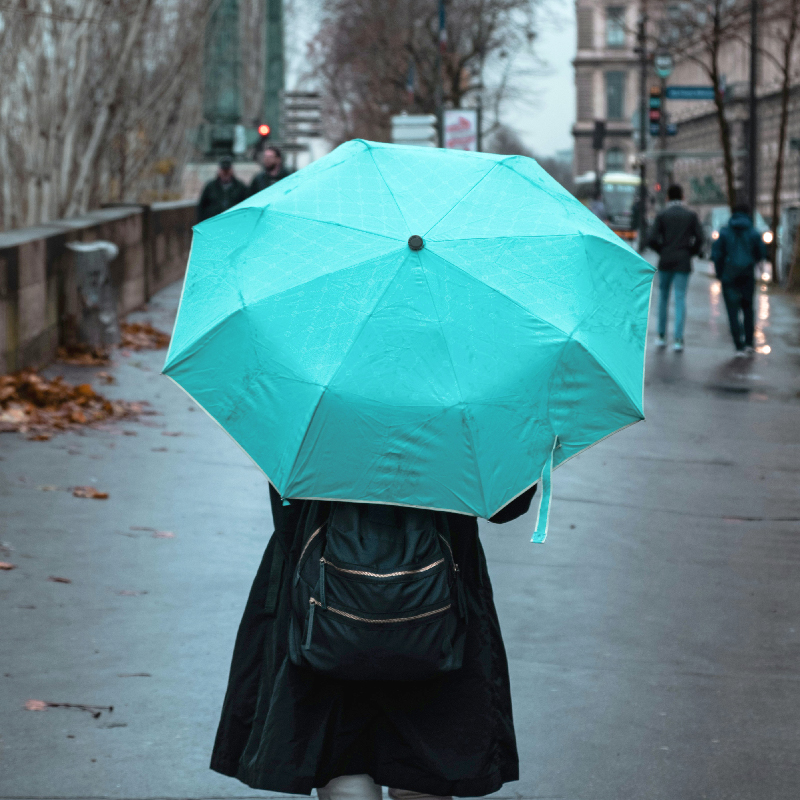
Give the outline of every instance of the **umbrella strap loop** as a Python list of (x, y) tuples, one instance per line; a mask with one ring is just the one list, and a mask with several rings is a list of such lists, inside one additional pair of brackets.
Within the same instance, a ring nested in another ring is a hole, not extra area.
[(544, 543), (548, 529), (552, 490), (551, 481), (554, 453), (558, 443), (557, 436), (554, 441), (553, 447), (545, 463), (541, 480), (541, 498), (538, 511), (536, 527), (531, 540), (534, 543)]

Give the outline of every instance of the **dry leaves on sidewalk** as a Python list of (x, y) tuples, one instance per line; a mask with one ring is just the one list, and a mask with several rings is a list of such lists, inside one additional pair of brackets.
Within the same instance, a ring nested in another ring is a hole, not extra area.
[(154, 327), (149, 323), (122, 323), (121, 328), (121, 336), (120, 347), (135, 351), (165, 349), (169, 344), (170, 336)]
[(67, 584), (71, 584), (72, 580), (67, 578), (56, 576), (49, 576), (48, 581)]
[(16, 565), (9, 562), (0, 561), (0, 570), (10, 571), (16, 568)]
[(90, 384), (71, 385), (61, 377), (50, 379), (41, 376), (35, 369), (27, 369), (13, 374), (0, 376), (0, 432), (21, 432), (36, 440), (46, 440), (57, 432), (99, 423), (107, 419), (129, 417), (142, 412), (141, 404), (110, 400), (95, 391)]
[(78, 486), (73, 488), (72, 494), (76, 497), (103, 500), (108, 499), (109, 493), (100, 491), (91, 486)]
[(57, 354), (58, 360), (69, 365), (86, 366), (108, 366), (111, 362), (110, 355), (106, 350), (94, 348), (84, 344), (77, 343), (66, 346), (58, 347)]

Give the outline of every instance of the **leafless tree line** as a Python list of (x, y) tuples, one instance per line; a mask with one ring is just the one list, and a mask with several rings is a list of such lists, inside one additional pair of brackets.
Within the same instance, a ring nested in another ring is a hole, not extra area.
[[(387, 140), (391, 116), (405, 111), (412, 113), (433, 113), (435, 109), (438, 41), (438, 3), (433, 0), (321, 0), (321, 29), (309, 48), (310, 68), (326, 99), (327, 136), (336, 143), (357, 137)], [(480, 96), (490, 120), (489, 128), (497, 127), (501, 104), (515, 92), (521, 71), (514, 58), (524, 51), (531, 52), (536, 36), (536, 13), (543, 4), (542, 0), (447, 0), (447, 48), (441, 60), (444, 104), (458, 108)], [(413, 91), (407, 92), (409, 71), (413, 71)]]
[(36, 224), (55, 218), (74, 215), (103, 202), (141, 199), (141, 194), (166, 192), (175, 187), (191, 146), (186, 132), (199, 121), (201, 60), (205, 20), (214, 7), (214, 0), (0, 0), (0, 194), (0, 223), (4, 229)]

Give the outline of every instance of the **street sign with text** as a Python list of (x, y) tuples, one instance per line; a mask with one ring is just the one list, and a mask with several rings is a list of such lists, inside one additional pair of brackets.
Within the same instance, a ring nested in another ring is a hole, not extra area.
[(666, 98), (673, 100), (714, 100), (714, 90), (713, 86), (667, 86), (665, 92)]

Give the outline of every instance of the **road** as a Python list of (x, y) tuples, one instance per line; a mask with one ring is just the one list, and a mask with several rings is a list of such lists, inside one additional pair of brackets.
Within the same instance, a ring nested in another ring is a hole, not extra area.
[[(800, 795), (800, 409), (800, 319), (791, 300), (759, 293), (760, 353), (751, 361), (733, 361), (720, 295), (710, 278), (698, 273), (691, 280), (686, 352), (648, 350), (646, 420), (574, 459), (555, 473), (550, 535), (545, 545), (530, 545), (531, 515), (507, 526), (481, 525), (510, 662), (522, 780), (504, 787), (498, 796), (566, 800), (796, 800)], [(0, 798), (245, 798), (266, 796), (206, 769), (238, 618), (271, 528), (265, 480), (236, 445), (159, 372), (164, 351), (117, 357), (115, 385), (99, 389), (112, 397), (150, 401), (160, 415), (34, 443), (10, 434), (0, 436), (0, 540), (16, 570), (0, 573)], [(180, 288), (174, 285), (157, 296), (141, 316), (167, 328), (174, 316)], [(99, 718), (75, 709), (24, 710), (26, 699), (114, 706)], [(86, 484), (111, 493), (108, 501), (74, 498), (69, 491), (42, 491)], [(57, 370), (73, 381), (85, 381), (94, 370), (63, 366)]]

